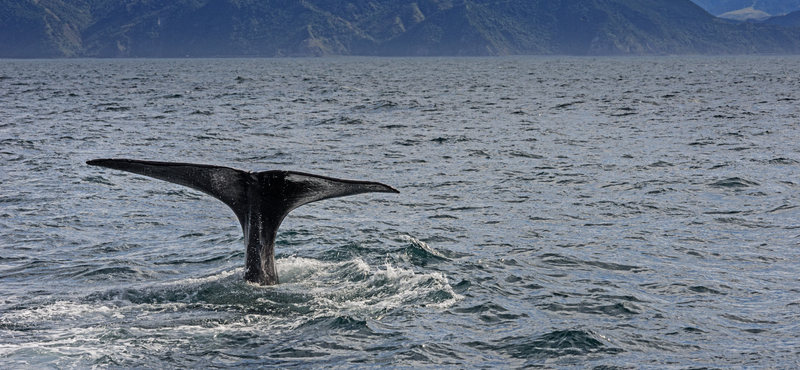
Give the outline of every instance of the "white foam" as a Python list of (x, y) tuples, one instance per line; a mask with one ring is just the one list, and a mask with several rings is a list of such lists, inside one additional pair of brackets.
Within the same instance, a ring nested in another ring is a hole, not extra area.
[(345, 271), (349, 273), (357, 275), (361, 274), (365, 277), (370, 273), (370, 266), (365, 262), (359, 258), (353, 260), (341, 262), (327, 262), (293, 256), (276, 261), (279, 278), (282, 283), (301, 283), (312, 279), (318, 281), (325, 280), (338, 273)]
[(209, 276), (198, 278), (187, 278), (171, 282), (162, 283), (164, 285), (191, 285), (200, 284), (222, 280), (236, 274), (240, 274), (243, 273), (244, 268), (237, 268), (229, 271), (223, 271)]
[[(298, 257), (288, 257), (277, 261), (282, 284), (274, 287), (264, 287), (264, 294), (258, 289), (246, 288), (242, 301), (228, 306), (220, 302), (207, 303), (159, 296), (159, 301), (136, 303), (112, 295), (79, 302), (60, 300), (24, 309), (6, 311), (0, 318), (1, 328), (0, 357), (24, 367), (52, 364), (67, 356), (76, 367), (90, 367), (108, 358), (117, 363), (138, 362), (137, 355), (128, 351), (132, 347), (137, 347), (137, 353), (159, 353), (203, 338), (212, 342), (219, 335), (239, 335), (250, 332), (254, 336), (262, 335), (266, 327), (272, 333), (290, 331), (316, 318), (344, 315), (364, 319), (379, 319), (392, 310), (422, 308), (444, 309), (464, 298), (453, 291), (445, 275), (438, 272), (421, 272), (391, 264), (371, 265), (359, 258), (346, 261), (330, 262)], [(180, 280), (149, 286), (144, 289), (173, 291), (177, 287), (190, 295), (198, 291), (197, 286), (226, 280), (242, 272), (241, 267), (201, 278)], [(271, 314), (273, 305), (298, 310), (296, 315)], [(223, 284), (224, 288), (243, 289), (239, 286)], [(257, 313), (249, 312), (255, 306)]]
[[(353, 311), (350, 313), (362, 315), (378, 314), (387, 310), (410, 306), (447, 308), (463, 298), (452, 290), (445, 275), (439, 272), (419, 273), (411, 269), (397, 267), (387, 263), (374, 268), (359, 258), (342, 262), (327, 262), (296, 257), (291, 257), (277, 261), (282, 283), (280, 289), (299, 292), (310, 295), (317, 308), (324, 308), (331, 311)], [(429, 295), (440, 292), (451, 297), (443, 301), (432, 300)]]
[(0, 322), (10, 326), (16, 324), (35, 323), (56, 320), (62, 321), (66, 320), (75, 319), (85, 320), (86, 316), (90, 315), (96, 315), (113, 318), (122, 318), (119, 313), (118, 308), (103, 304), (99, 305), (80, 303), (68, 301), (57, 301), (50, 304), (45, 305), (28, 309), (9, 311), (0, 318)]
[(447, 257), (430, 247), (428, 244), (416, 238), (409, 235), (400, 235), (400, 239), (411, 243), (426, 251), (435, 256), (441, 258), (445, 258)]

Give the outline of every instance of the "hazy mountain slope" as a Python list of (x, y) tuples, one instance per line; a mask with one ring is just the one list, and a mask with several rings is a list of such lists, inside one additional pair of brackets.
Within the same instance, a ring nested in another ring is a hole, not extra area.
[(359, 30), (343, 19), (303, 1), (211, 0), (157, 0), (148, 2), (121, 3), (85, 31), (86, 54), (90, 56), (142, 56), (165, 57), (192, 56), (282, 56), (305, 55), (317, 56), (350, 54), (352, 50), (370, 50), (373, 42)]
[(393, 55), (471, 55), (538, 54), (614, 55), (665, 54), (706, 54), (792, 52), (800, 49), (797, 33), (750, 25), (732, 25), (718, 20), (688, 0), (518, 0), (462, 4), (429, 17), (403, 34), (381, 46), (381, 53)]
[(762, 22), (766, 24), (779, 25), (785, 27), (800, 27), (800, 11), (797, 11), (781, 16), (772, 17)]
[(722, 14), (752, 7), (755, 10), (764, 12), (771, 15), (778, 15), (800, 10), (800, 0), (691, 0), (710, 13), (717, 16)]
[(4, 4), (0, 5), (0, 55), (4, 57), (68, 57), (80, 54), (82, 50), (81, 29), (89, 23), (91, 18), (86, 3), (81, 1), (72, 1), (68, 3), (61, 0), (3, 0)]
[(599, 55), (779, 53), (800, 53), (800, 30), (768, 25), (733, 25), (717, 19), (689, 0), (6, 0), (12, 5), (0, 5), (0, 57), (174, 57), (380, 55), (487, 55), (542, 54)]

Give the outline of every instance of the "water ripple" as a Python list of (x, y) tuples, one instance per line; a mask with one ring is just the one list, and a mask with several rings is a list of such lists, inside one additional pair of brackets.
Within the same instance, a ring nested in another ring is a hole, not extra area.
[[(0, 367), (225, 368), (526, 368), (661, 368), (794, 367), (797, 355), (799, 185), (797, 57), (753, 57), (543, 58), (62, 60), (4, 61), (0, 66), (0, 169)], [(281, 286), (260, 288), (242, 281), (243, 237), (236, 217), (224, 204), (199, 192), (147, 178), (90, 168), (84, 161), (100, 156), (217, 164), (251, 170), (285, 169), (386, 182), (402, 190), (398, 198), (367, 194), (311, 204), (291, 212), (280, 229), (276, 250)]]

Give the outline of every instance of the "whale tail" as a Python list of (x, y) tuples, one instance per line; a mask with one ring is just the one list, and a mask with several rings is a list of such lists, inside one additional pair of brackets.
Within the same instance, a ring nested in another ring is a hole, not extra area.
[(192, 164), (134, 160), (128, 159), (96, 159), (85, 162), (89, 165), (99, 166), (143, 175), (189, 187), (215, 197), (230, 207), (241, 221), (241, 215), (246, 209), (246, 172), (232, 168), (217, 166)]
[(197, 164), (148, 161), (125, 159), (94, 159), (86, 162), (87, 164), (135, 173), (189, 187), (210, 195), (222, 201), (234, 211), (241, 225), (245, 237), (246, 251), (246, 265), (245, 278), (249, 281), (265, 285), (277, 284), (278, 280), (274, 265), (274, 243), (278, 228), (287, 214), (298, 207), (316, 201), (332, 198), (371, 192), (400, 193), (391, 186), (376, 182), (340, 179), (292, 171), (273, 171), (249, 172), (227, 167)]
[(166, 162), (125, 159), (95, 159), (85, 162), (89, 165), (99, 166), (138, 174), (189, 187), (215, 197), (230, 207), (234, 212), (244, 229), (248, 212), (254, 208), (253, 201), (260, 201), (265, 204), (254, 206), (269, 210), (270, 218), (281, 220), (291, 211), (302, 205), (321, 200), (371, 192), (400, 193), (395, 187), (376, 182), (340, 179), (292, 171), (273, 171), (249, 172), (228, 167), (199, 164)]

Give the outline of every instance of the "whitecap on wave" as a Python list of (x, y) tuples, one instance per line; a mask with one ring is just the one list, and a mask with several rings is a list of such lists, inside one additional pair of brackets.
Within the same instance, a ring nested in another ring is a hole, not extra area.
[(373, 267), (359, 258), (342, 262), (327, 262), (297, 257), (290, 257), (278, 261), (278, 271), (283, 283), (278, 289), (300, 293), (309, 295), (315, 306), (332, 310), (345, 310), (355, 314), (367, 314), (383, 312), (397, 308), (423, 307), (446, 308), (463, 298), (454, 292), (445, 275), (439, 272), (418, 273), (411, 269), (393, 266), (389, 263)]

